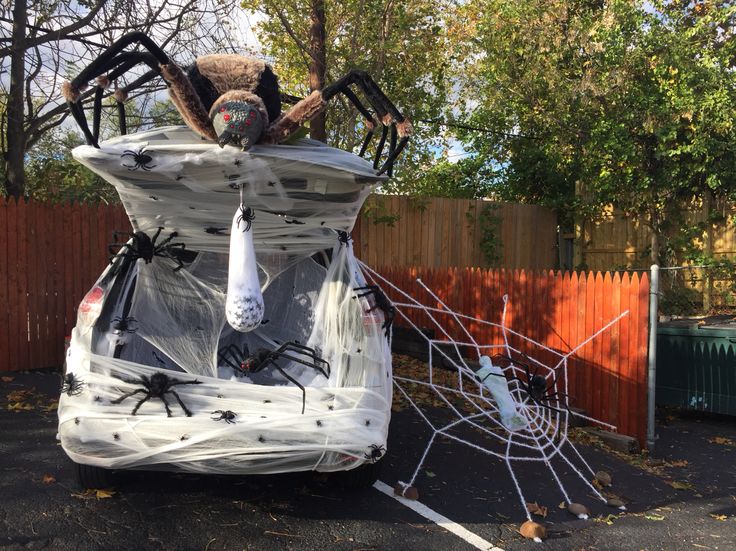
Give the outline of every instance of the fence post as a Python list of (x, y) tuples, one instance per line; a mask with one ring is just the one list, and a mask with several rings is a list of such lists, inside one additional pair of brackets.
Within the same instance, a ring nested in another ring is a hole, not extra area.
[(655, 414), (656, 380), (657, 340), (658, 312), (659, 276), (659, 266), (655, 264), (651, 265), (649, 312), (649, 332), (648, 355), (648, 380), (647, 443), (647, 449), (651, 455), (654, 451), (656, 438), (655, 429)]

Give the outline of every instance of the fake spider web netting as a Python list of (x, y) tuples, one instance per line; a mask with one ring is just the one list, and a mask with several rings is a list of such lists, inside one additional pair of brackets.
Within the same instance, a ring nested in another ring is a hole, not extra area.
[[(500, 460), (505, 464), (527, 518), (532, 518), (517, 470), (535, 464), (547, 469), (567, 506), (575, 502), (560, 473), (561, 468), (571, 473), (600, 501), (608, 504), (608, 500), (591, 481), (596, 474), (568, 436), (568, 426), (573, 416), (614, 431), (614, 426), (570, 409), (568, 394), (569, 359), (577, 352), (629, 313), (625, 311), (566, 353), (561, 353), (513, 330), (506, 323), (508, 297), (504, 295), (500, 323), (494, 323), (460, 314), (452, 310), (421, 279), (416, 280), (418, 290), (437, 306), (428, 306), (395, 285), (365, 264), (361, 264), (369, 280), (399, 298), (394, 304), (397, 317), (414, 329), (425, 340), (428, 362), (426, 376), (419, 379), (394, 375), (394, 384), (401, 397), (409, 403), (432, 433), (409, 480), (398, 482), (403, 491), (414, 486), (437, 440), (442, 437)], [(470, 327), (480, 326), (497, 328), (502, 336), (501, 344), (485, 344), (477, 339)], [(437, 338), (427, 335), (426, 327), (420, 328), (414, 320), (419, 311)], [(544, 378), (542, 390), (530, 393), (530, 380), (536, 377)], [(428, 393), (440, 407), (428, 407), (425, 399)], [(542, 356), (553, 361), (536, 359)]]

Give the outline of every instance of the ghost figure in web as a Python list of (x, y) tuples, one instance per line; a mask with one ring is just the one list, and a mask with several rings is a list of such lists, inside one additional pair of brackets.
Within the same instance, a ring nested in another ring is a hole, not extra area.
[(255, 218), (254, 210), (241, 203), (233, 218), (230, 242), (230, 246), (228, 280), (226, 302), (226, 317), (229, 324), (233, 329), (242, 332), (250, 332), (261, 324), (264, 313), (264, 305), (259, 278), (252, 234), (252, 223)]

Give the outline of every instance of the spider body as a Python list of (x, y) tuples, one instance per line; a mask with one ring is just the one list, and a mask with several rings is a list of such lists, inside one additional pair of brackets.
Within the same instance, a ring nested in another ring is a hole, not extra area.
[(302, 390), (302, 415), (305, 411), (306, 393), (304, 386), (286, 372), (276, 361), (283, 359), (315, 369), (329, 379), (330, 373), (330, 366), (328, 362), (318, 356), (315, 350), (295, 342), (288, 342), (281, 345), (277, 350), (260, 349), (249, 356), (247, 346), (240, 348), (234, 344), (220, 350), (218, 355), (221, 360), (240, 374), (246, 374), (257, 373), (272, 365), (289, 381)]
[[(178, 264), (173, 271), (177, 271), (184, 267), (176, 253), (183, 251), (187, 246), (183, 243), (171, 243), (172, 240), (178, 236), (177, 232), (170, 233), (169, 237), (158, 243), (158, 239), (164, 227), (159, 227), (152, 238), (142, 231), (138, 231), (134, 233), (114, 232), (114, 237), (116, 240), (118, 235), (126, 235), (132, 237), (132, 242), (128, 244), (113, 243), (109, 245), (108, 249), (113, 258), (120, 256), (126, 257), (134, 261), (142, 258), (146, 264), (150, 264), (155, 257), (169, 258)], [(118, 246), (118, 252), (112, 250)]]
[(338, 230), (338, 241), (339, 241), (341, 245), (349, 245), (352, 240), (351, 236), (348, 232), (344, 231)]
[(173, 395), (184, 412), (186, 416), (191, 417), (192, 413), (183, 402), (178, 394), (173, 388), (175, 386), (201, 384), (199, 380), (189, 381), (180, 381), (161, 372), (157, 372), (150, 376), (142, 375), (136, 380), (122, 379), (124, 382), (135, 385), (140, 385), (143, 387), (124, 394), (115, 400), (111, 401), (112, 404), (119, 404), (126, 399), (136, 394), (143, 394), (144, 396), (136, 405), (132, 410), (131, 415), (135, 415), (141, 406), (147, 401), (154, 398), (161, 400), (163, 402), (168, 417), (172, 417), (172, 413), (166, 398), (167, 393)]
[[(212, 412), (212, 420), (217, 421), (224, 420), (228, 424), (235, 424), (235, 418), (238, 415), (230, 410), (217, 410)], [(218, 417), (214, 417), (215, 415), (219, 415)]]
[[(150, 171), (158, 165), (152, 165), (153, 158), (145, 152), (143, 147), (136, 152), (131, 150), (126, 150), (121, 156), (121, 158), (132, 157), (133, 165), (124, 164), (122, 165), (132, 171), (141, 168), (145, 171)], [(151, 196), (155, 201), (158, 198)]]
[[(277, 77), (269, 65), (259, 59), (233, 54), (206, 55), (198, 58), (189, 66), (182, 69), (168, 57), (164, 51), (142, 32), (134, 32), (121, 37), (72, 80), (63, 84), (62, 91), (72, 114), (82, 130), (89, 144), (97, 147), (104, 90), (121, 75), (140, 62), (148, 65), (151, 70), (129, 86), (117, 89), (113, 95), (117, 103), (121, 134), (126, 134), (124, 104), (129, 91), (158, 76), (166, 81), (171, 99), (187, 125), (199, 135), (220, 145), (234, 145), (246, 150), (256, 143), (276, 144), (285, 142), (299, 130), (303, 124), (325, 111), (330, 100), (341, 92), (363, 117), (367, 132), (359, 154), (364, 155), (378, 126), (382, 128), (373, 163), (379, 174), (392, 172), (394, 162), (406, 145), (412, 132), (412, 124), (394, 105), (365, 71), (353, 70), (322, 90), (314, 90), (304, 99), (281, 93)], [(93, 127), (90, 131), (81, 102), (85, 88), (92, 79), (96, 81)], [(141, 150), (129, 152), (135, 162), (128, 170), (150, 170), (152, 159)], [(352, 90), (351, 85), (359, 89), (372, 109), (367, 108)], [(141, 45), (147, 52), (125, 51), (130, 45)], [(380, 165), (384, 146), (388, 140), (389, 147), (385, 160)], [(293, 104), (291, 108), (282, 113), (281, 103)]]
[(352, 298), (359, 298), (372, 296), (374, 304), (365, 313), (370, 313), (379, 308), (384, 314), (384, 320), (382, 328), (387, 339), (389, 338), (391, 329), (395, 315), (395, 308), (391, 302), (377, 285), (368, 285), (370, 286), (358, 287), (353, 290), (360, 292)]
[(241, 203), (240, 207), (240, 214), (237, 219), (238, 226), (241, 222), (245, 222), (245, 227), (243, 231), (246, 232), (251, 229), (252, 223), (255, 218), (255, 211), (251, 207), (247, 207)]
[(374, 444), (372, 444), (369, 448), (367, 453), (364, 453), (364, 458), (368, 460), (372, 463), (375, 463), (382, 458), (386, 451), (385, 447)]
[(498, 362), (507, 363), (507, 367), (524, 368), (525, 379), (520, 378), (513, 374), (509, 379), (511, 381), (516, 381), (519, 387), (532, 401), (536, 405), (557, 413), (564, 413), (559, 408), (549, 405), (549, 402), (555, 402), (557, 406), (562, 406), (570, 414), (570, 410), (563, 398), (567, 398), (567, 395), (557, 390), (557, 379), (553, 370), (552, 375), (552, 381), (548, 384), (548, 379), (544, 376), (539, 374), (539, 367), (537, 364), (532, 370), (528, 363), (516, 361), (506, 356), (500, 355), (492, 357)]
[(60, 391), (61, 393), (65, 393), (69, 396), (77, 396), (83, 392), (84, 385), (84, 381), (77, 378), (73, 373), (69, 372), (63, 377), (62, 385)]

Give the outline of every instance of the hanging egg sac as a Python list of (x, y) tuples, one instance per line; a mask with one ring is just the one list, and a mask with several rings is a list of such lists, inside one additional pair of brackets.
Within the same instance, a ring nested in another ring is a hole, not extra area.
[(231, 229), (230, 242), (228, 280), (226, 302), (226, 317), (229, 324), (233, 329), (242, 332), (248, 332), (260, 326), (264, 313), (264, 304), (259, 279), (251, 226), (255, 216), (252, 209), (241, 204), (234, 216)]

